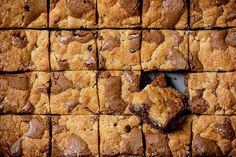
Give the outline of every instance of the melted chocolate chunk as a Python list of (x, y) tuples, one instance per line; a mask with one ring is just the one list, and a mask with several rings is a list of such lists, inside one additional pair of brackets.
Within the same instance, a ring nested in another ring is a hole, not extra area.
[(143, 0), (143, 13), (147, 13), (150, 7), (150, 0)]
[(211, 37), (210, 44), (211, 42), (211, 47), (214, 49), (226, 50), (227, 48), (227, 46), (225, 42), (225, 36), (227, 35), (227, 31), (226, 31), (220, 30), (222, 31), (212, 31), (211, 33)]
[(129, 34), (129, 38), (128, 38), (130, 43), (129, 44), (129, 52), (133, 53), (139, 50), (140, 48), (140, 38), (141, 40), (140, 36), (140, 32), (138, 31), (133, 31), (133, 32)]
[(157, 46), (161, 44), (164, 40), (164, 36), (162, 32), (159, 30), (144, 30), (143, 33), (143, 41), (145, 41), (149, 43), (152, 43), (153, 42), (157, 44)]
[(95, 38), (93, 32), (89, 31), (77, 31), (72, 33), (74, 34), (73, 39), (73, 40), (78, 41), (82, 43), (86, 43), (94, 39)]
[(190, 52), (189, 58), (190, 62), (190, 66), (192, 70), (196, 70), (200, 71), (203, 70), (203, 66), (201, 62), (198, 57), (198, 53), (194, 52)]
[(90, 69), (96, 69), (97, 67), (97, 60), (96, 53), (94, 50), (94, 54), (93, 52), (90, 57), (86, 60), (85, 61), (83, 64), (84, 64), (84, 66)]
[(125, 11), (129, 13), (129, 16), (134, 16), (139, 15), (139, 12), (140, 4), (139, 0), (119, 0), (120, 6), (125, 9)]
[(187, 62), (184, 57), (177, 48), (172, 48), (168, 50), (168, 52), (167, 59), (170, 60), (173, 66), (178, 69), (185, 69), (187, 66)]
[(22, 108), (21, 112), (24, 113), (33, 113), (35, 110), (34, 104), (33, 106), (30, 102), (26, 102), (28, 103)]
[(95, 9), (95, 4), (90, 0), (67, 0), (66, 3), (67, 1), (67, 6), (69, 9), (72, 17), (76, 18), (80, 18), (85, 14), (89, 13), (90, 11)]
[(45, 125), (44, 119), (38, 116), (36, 117), (34, 117), (29, 123), (29, 128), (27, 132), (26, 131), (25, 135), (34, 139), (41, 139), (43, 137), (44, 133), (44, 132), (47, 128), (46, 123)]
[(101, 51), (106, 51), (106, 50), (110, 51), (114, 49), (115, 48), (120, 46), (120, 41), (117, 41), (119, 40), (112, 38), (108, 38), (110, 39), (105, 40), (103, 44), (102, 43)]
[(124, 73), (125, 77), (128, 82), (129, 82), (130, 86), (128, 89), (129, 89), (129, 91), (133, 93), (134, 92), (138, 92), (139, 91), (140, 77), (136, 75), (134, 75), (132, 71), (127, 71), (125, 72)]
[(80, 102), (73, 100), (69, 100), (65, 102), (65, 106), (67, 107), (67, 112), (69, 112), (73, 111), (74, 108), (79, 104), (80, 104)]
[(12, 157), (18, 157), (22, 156), (22, 140), (20, 137), (11, 147), (10, 153)]
[(64, 70), (71, 68), (70, 67), (70, 66), (67, 59), (61, 59), (63, 60), (59, 60), (58, 63), (61, 69)]
[(64, 73), (60, 72), (54, 72), (52, 75), (52, 81), (51, 92), (54, 94), (58, 94), (68, 89), (73, 87), (73, 83), (64, 76)]
[(227, 35), (225, 39), (225, 42), (229, 45), (233, 47), (236, 47), (236, 30), (234, 29), (235, 30), (230, 30)]
[(162, 88), (167, 87), (167, 83), (165, 79), (165, 77), (163, 73), (160, 74), (159, 73), (151, 83), (151, 85), (155, 87), (157, 86), (164, 87)]
[(12, 45), (16, 47), (21, 49), (26, 47), (28, 42), (28, 40), (25, 32), (21, 31), (15, 31), (14, 33), (13, 31), (12, 41)]
[(232, 127), (230, 118), (227, 117), (227, 119), (226, 117), (223, 124), (216, 124), (214, 130), (216, 132), (223, 138), (226, 139), (233, 141), (235, 137), (235, 133), (233, 127)]
[(227, 15), (226, 20), (228, 21), (232, 21), (236, 19), (236, 11), (233, 12)]
[(180, 44), (183, 40), (185, 38), (178, 33), (179, 32), (174, 32), (173, 35), (172, 35), (175, 41), (177, 46), (180, 45)]
[(18, 74), (14, 75), (8, 75), (7, 78), (9, 86), (18, 90), (22, 90), (26, 91), (29, 90), (29, 79), (26, 74)]
[(204, 99), (200, 97), (195, 96), (197, 97), (193, 97), (190, 103), (190, 108), (193, 113), (202, 113), (206, 112), (209, 107), (209, 106), (208, 102)]

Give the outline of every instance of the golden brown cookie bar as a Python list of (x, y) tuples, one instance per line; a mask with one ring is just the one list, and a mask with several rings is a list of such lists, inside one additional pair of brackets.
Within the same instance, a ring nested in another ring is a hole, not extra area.
[(96, 36), (96, 32), (94, 31), (53, 31), (50, 38), (51, 44), (51, 51), (50, 55), (51, 65), (51, 69), (56, 70), (72, 70), (91, 69), (96, 69), (97, 67), (97, 63), (96, 42), (95, 40)]
[(99, 73), (98, 78), (98, 92), (100, 104), (100, 112), (103, 114), (117, 114), (121, 115), (126, 114), (131, 114), (128, 107), (129, 105), (132, 101), (133, 97), (132, 93), (137, 92), (139, 91), (140, 77), (140, 72), (136, 71), (104, 71)]
[(96, 23), (96, 0), (50, 0), (50, 10), (49, 23), (49, 27), (60, 28), (91, 28), (95, 27)]
[(167, 82), (165, 81), (164, 74), (161, 74), (157, 75), (153, 82), (147, 85), (144, 89), (139, 92), (133, 93), (133, 98), (131, 104), (130, 106), (129, 104), (129, 110), (145, 122), (149, 124), (153, 127), (157, 129), (164, 130), (164, 131), (173, 129), (179, 122), (182, 118), (181, 115), (185, 107), (183, 96), (176, 90), (173, 88), (167, 85)]
[(202, 115), (204, 116), (195, 117), (192, 128), (193, 135), (192, 146), (192, 155), (193, 157), (206, 156), (236, 156), (236, 140), (235, 136), (236, 130), (236, 117), (234, 116), (229, 117), (227, 116), (210, 116)]
[(190, 3), (190, 24), (191, 28), (199, 28), (218, 27), (231, 27), (229, 26), (235, 27), (236, 25), (236, 4), (235, 0), (191, 0)]
[(189, 74), (188, 79), (188, 91), (190, 98), (190, 109), (193, 113), (208, 114), (227, 114), (229, 115), (236, 114), (236, 72), (217, 73), (213, 72), (211, 73), (207, 72), (209, 73), (195, 73)]
[(89, 114), (93, 114), (98, 113), (99, 109), (98, 102), (96, 86), (96, 73), (93, 71), (66, 71), (64, 72), (55, 72), (51, 73), (51, 86), (50, 103), (51, 113), (56, 114), (80, 114), (84, 115)]
[(98, 22), (98, 27), (103, 28), (131, 28), (136, 27), (140, 25), (140, 1), (138, 0), (98, 0), (97, 3), (99, 19)]
[(188, 37), (187, 32), (183, 31), (157, 30), (143, 30), (142, 35), (141, 59), (141, 61), (142, 69), (146, 71), (151, 70), (187, 70), (188, 68)]
[(46, 114), (50, 112), (49, 105), (49, 97), (48, 92), (49, 88), (50, 76), (48, 73), (42, 72), (34, 72), (30, 73), (12, 74), (0, 75), (0, 113), (25, 113), (42, 114)]
[(187, 26), (187, 5), (186, 0), (143, 0), (142, 15), (142, 25), (143, 27), (154, 28), (170, 28), (185, 29)]
[(191, 69), (194, 71), (229, 71), (236, 70), (236, 59), (235, 55), (236, 47), (236, 29), (229, 29), (225, 30), (214, 30), (194, 31), (189, 34), (189, 35), (190, 63)]
[(0, 71), (17, 71), (38, 70), (48, 70), (49, 66), (48, 51), (48, 31), (25, 30), (3, 30), (1, 31), (0, 32), (0, 41), (1, 39), (0, 48)]
[(100, 30), (98, 35), (98, 39), (97, 44), (98, 42), (99, 63), (99, 67), (104, 69), (113, 70), (140, 70), (140, 46), (141, 32), (137, 30), (112, 30), (106, 29), (104, 30)]
[(140, 121), (137, 117), (133, 116), (125, 116), (105, 115), (101, 115), (99, 124), (100, 128), (100, 150), (101, 156), (133, 156), (131, 155), (138, 156), (142, 156), (143, 154), (143, 148), (142, 137)]
[(21, 27), (38, 28), (47, 27), (47, 0), (7, 0), (5, 1), (1, 0), (0, 11), (1, 12), (0, 17), (0, 27), (3, 28), (7, 28), (12, 27), (17, 28)]
[(145, 123), (143, 125), (143, 130), (145, 138), (146, 144), (146, 157), (163, 156), (167, 157), (171, 156), (176, 157), (186, 157), (190, 156), (190, 151), (191, 131), (191, 117), (187, 117), (189, 118), (184, 122), (175, 130), (169, 133), (167, 133), (161, 132), (156, 129)]
[(99, 152), (98, 151), (98, 117), (96, 116), (84, 115), (83, 116), (79, 115), (66, 115), (62, 116), (53, 116), (52, 119), (52, 156), (59, 157), (89, 156), (94, 157), (94, 156), (98, 156)]
[(49, 132), (49, 120), (50, 120), (48, 116), (30, 115), (1, 115), (0, 118), (0, 153), (2, 157), (14, 157), (18, 156), (23, 157), (34, 157), (38, 156), (43, 157), (47, 157), (49, 153), (49, 139), (50, 141)]

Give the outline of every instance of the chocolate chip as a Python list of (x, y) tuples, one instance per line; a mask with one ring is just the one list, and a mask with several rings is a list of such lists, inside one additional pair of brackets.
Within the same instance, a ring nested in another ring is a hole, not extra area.
[(33, 113), (35, 110), (34, 104), (33, 106), (30, 102), (27, 102), (25, 106), (21, 109), (21, 113)]
[(96, 69), (97, 65), (97, 60), (96, 53), (94, 50), (94, 54), (93, 52), (90, 57), (86, 60), (85, 61), (83, 64), (84, 64), (84, 66), (90, 69)]
[(225, 37), (227, 33), (227, 31), (219, 30), (221, 31), (212, 31), (211, 33), (210, 44), (211, 42), (211, 47), (214, 49), (226, 50), (227, 48), (227, 46), (225, 42)]
[(159, 30), (144, 30), (143, 33), (143, 41), (145, 41), (149, 43), (152, 43), (153, 42), (157, 44), (157, 46), (161, 44), (164, 40), (164, 36), (162, 32)]
[(67, 6), (70, 11), (71, 16), (75, 18), (80, 18), (85, 14), (86, 14), (95, 9), (95, 5), (92, 1), (88, 0), (67, 0), (66, 3), (67, 1)]
[(167, 86), (167, 81), (166, 83), (165, 77), (163, 73), (160, 73), (160, 75), (159, 73), (151, 83), (151, 85), (155, 87), (158, 86), (163, 87), (163, 88)]
[(22, 139), (20, 138), (11, 146), (10, 155), (13, 157), (18, 157), (22, 156)]
[(184, 37), (182, 36), (177, 32), (173, 32), (173, 35), (172, 35), (176, 43), (176, 46), (181, 45), (179, 44), (183, 41)]
[(44, 132), (46, 129), (47, 128), (43, 118), (42, 118), (38, 116), (36, 117), (34, 117), (29, 123), (29, 128), (27, 132), (26, 131), (25, 135), (34, 139), (41, 139), (43, 137), (44, 133)]
[(67, 112), (69, 112), (73, 111), (74, 108), (79, 104), (81, 104), (77, 101), (73, 100), (69, 100), (65, 102), (65, 106), (67, 107)]
[(229, 45), (233, 47), (236, 47), (236, 31), (234, 28), (233, 30), (229, 30), (227, 35), (225, 39), (225, 42)]
[(232, 21), (236, 19), (236, 11), (233, 12), (227, 15), (226, 20), (228, 21)]
[(7, 78), (9, 86), (18, 90), (22, 90), (26, 91), (29, 90), (29, 79), (26, 74), (18, 74), (14, 75), (8, 75)]
[(140, 77), (136, 75), (134, 75), (132, 71), (126, 71), (125, 70), (124, 75), (126, 79), (129, 83), (130, 87), (128, 88), (130, 92), (134, 93), (132, 92), (137, 92), (139, 91)]
[(152, 107), (153, 103), (149, 98), (148, 100), (147, 100), (141, 104), (132, 104), (129, 106), (129, 110), (136, 115), (143, 118), (148, 116), (150, 108)]
[(218, 6), (227, 5), (229, 1), (230, 0), (216, 0), (215, 3), (216, 1), (216, 6)]
[(208, 102), (204, 99), (200, 97), (196, 97), (198, 96), (195, 97), (194, 96), (190, 102), (190, 108), (193, 113), (203, 113), (207, 111), (209, 107), (209, 106)]
[(168, 50), (167, 59), (171, 61), (171, 63), (175, 68), (180, 69), (185, 69), (187, 66), (187, 62), (185, 58), (184, 57), (177, 48), (171, 48)]
[(68, 157), (71, 156), (69, 157), (84, 156), (90, 156), (91, 154), (90, 150), (89, 149), (88, 144), (80, 137), (76, 135), (73, 134), (68, 137), (67, 136), (66, 142), (67, 140), (67, 145), (63, 152), (64, 156)]
[(26, 36), (25, 32), (21, 31), (15, 31), (14, 33), (13, 31), (12, 42), (13, 46), (14, 46), (21, 49), (26, 47), (26, 46), (28, 42), (27, 36)]
[(127, 0), (129, 1), (125, 0), (119, 0), (119, 3), (121, 7), (125, 9), (125, 11), (129, 13), (129, 16), (134, 16), (139, 15), (139, 12), (140, 4), (139, 0)]
[(175, 26), (178, 22), (184, 11), (184, 7), (185, 5), (183, 0), (164, 0), (163, 3), (163, 11), (162, 15), (164, 18), (162, 22), (161, 20), (161, 24), (163, 27), (167, 27), (170, 28), (175, 27)]
[(51, 92), (54, 94), (58, 94), (68, 89), (73, 87), (73, 83), (65, 77), (63, 72), (54, 72), (52, 75), (52, 81)]
[(106, 109), (106, 112), (109, 113), (115, 113), (120, 114), (124, 112), (127, 106), (127, 105), (123, 99), (121, 97), (121, 78), (118, 76), (110, 76), (106, 82), (105, 87), (105, 92), (104, 92), (106, 104), (105, 102)]
[(110, 51), (114, 49), (115, 48), (120, 46), (120, 41), (118, 39), (110, 38), (106, 40), (105, 40), (102, 45), (101, 50), (102, 51), (106, 51), (106, 50)]
[(193, 140), (192, 146), (193, 150), (193, 156), (221, 156), (223, 155), (220, 149), (217, 145), (216, 142), (210, 139), (207, 139), (202, 137), (198, 135), (196, 135)]
[(191, 69), (200, 71), (203, 70), (203, 66), (201, 62), (198, 57), (198, 53), (196, 52), (190, 52), (189, 58), (190, 62), (190, 65)]
[(226, 117), (223, 124), (215, 124), (215, 126), (214, 131), (218, 133), (222, 138), (227, 139), (233, 141), (235, 137), (235, 133), (233, 127), (232, 127), (230, 118), (227, 117), (227, 119)]
[(143, 13), (147, 13), (150, 7), (150, 2), (151, 4), (150, 0), (143, 0)]
[(140, 38), (141, 40), (140, 36), (140, 32), (138, 31), (132, 31), (134, 32), (130, 33), (128, 38), (129, 40), (129, 52), (133, 53), (139, 50), (140, 48)]
[(126, 125), (124, 128), (124, 131), (128, 133), (131, 131), (131, 126), (130, 125)]
[(78, 41), (82, 43), (86, 43), (94, 39), (95, 38), (93, 32), (89, 31), (75, 31), (77, 32), (73, 32), (73, 36), (74, 34), (73, 39), (73, 40)]

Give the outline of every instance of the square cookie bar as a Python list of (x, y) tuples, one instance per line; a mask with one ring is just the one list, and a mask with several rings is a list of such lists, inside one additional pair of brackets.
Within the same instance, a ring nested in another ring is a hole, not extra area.
[(158, 30), (143, 30), (142, 35), (141, 59), (141, 61), (142, 69), (146, 71), (153, 70), (187, 70), (188, 68), (188, 37), (187, 32), (183, 31)]
[(49, 132), (49, 117), (45, 116), (34, 115), (1, 115), (0, 118), (0, 155), (3, 157), (37, 157), (47, 157), (49, 154), (49, 139), (50, 141)]
[(50, 112), (49, 105), (49, 97), (48, 93), (49, 89), (50, 76), (48, 73), (42, 72), (32, 72), (32, 73), (10, 74), (0, 75), (0, 113), (12, 113), (16, 114), (20, 113), (47, 114)]
[(188, 119), (184, 122), (175, 130), (171, 132), (167, 133), (161, 132), (156, 129), (153, 128), (149, 125), (145, 123), (143, 125), (143, 132), (145, 137), (146, 147), (146, 157), (160, 156), (167, 157), (171, 156), (178, 157), (186, 157), (190, 156), (190, 151), (191, 131), (191, 119), (189, 116)]
[(52, 70), (71, 70), (92, 69), (96, 69), (97, 67), (97, 62), (96, 41), (96, 32), (94, 31), (81, 31), (77, 30), (79, 31), (54, 31), (52, 32), (50, 37), (51, 45), (51, 51), (50, 55), (51, 67)]
[(100, 112), (103, 114), (115, 114), (119, 115), (128, 114), (132, 114), (129, 110), (129, 105), (132, 101), (133, 97), (132, 93), (137, 92), (139, 91), (140, 77), (140, 72), (136, 71), (103, 71), (99, 73), (98, 78), (98, 92), (100, 104)]
[(100, 30), (98, 33), (98, 37), (97, 44), (98, 42), (99, 63), (99, 68), (110, 70), (139, 70), (141, 69), (140, 62), (140, 52), (141, 32), (137, 30), (110, 30), (106, 29), (104, 30)]
[(192, 155), (193, 157), (206, 156), (236, 156), (236, 140), (235, 136), (236, 130), (236, 117), (234, 116), (229, 117), (227, 116), (210, 116), (202, 115), (204, 116), (195, 117), (192, 128), (193, 135), (192, 146)]
[(154, 28), (170, 28), (185, 29), (187, 26), (187, 5), (186, 0), (143, 0), (142, 17), (142, 25), (143, 27)]
[(190, 3), (190, 27), (193, 28), (199, 28), (218, 27), (235, 27), (236, 25), (236, 4), (235, 0), (191, 0)]
[(98, 147), (98, 117), (96, 116), (82, 115), (84, 116), (78, 115), (64, 115), (62, 116), (53, 116), (52, 119), (52, 156), (55, 157), (74, 157), (85, 156), (94, 157), (99, 155)]
[(191, 69), (194, 71), (229, 71), (236, 70), (236, 59), (235, 55), (236, 47), (236, 29), (228, 29), (226, 30), (210, 30), (194, 31), (189, 34), (189, 42), (190, 58), (189, 56)]
[(105, 115), (101, 115), (100, 118), (100, 154), (102, 156), (132, 156), (139, 157), (143, 156), (143, 150), (142, 135), (140, 121), (137, 117), (133, 116), (125, 116)]
[(1, 0), (0, 11), (1, 12), (0, 17), (0, 28), (7, 28), (11, 27), (13, 28), (17, 28), (21, 27), (21, 28), (25, 27), (32, 28), (38, 28), (47, 27), (47, 0), (7, 0), (5, 1)]
[(48, 31), (26, 30), (3, 30), (1, 31), (0, 32), (0, 41), (1, 39), (0, 48), (0, 71), (17, 71), (38, 70), (48, 70), (49, 68), (48, 45), (49, 41), (48, 40)]
[(188, 91), (190, 99), (190, 109), (193, 113), (208, 114), (227, 114), (229, 115), (236, 114), (236, 72), (216, 73), (212, 72), (212, 73), (207, 72), (209, 73), (195, 73), (189, 74), (188, 79)]
[(96, 0), (50, 0), (50, 4), (49, 23), (49, 27), (58, 28), (91, 28), (95, 27), (96, 23)]
[(98, 19), (98, 27), (103, 28), (131, 28), (140, 26), (141, 19), (140, 16), (140, 0), (97, 0), (97, 6), (99, 18)]
[(80, 114), (84, 115), (89, 114), (93, 114), (98, 113), (99, 109), (97, 94), (96, 81), (96, 73), (93, 71), (66, 71), (64, 72), (55, 72), (51, 73), (51, 86), (50, 103), (51, 113), (54, 114)]

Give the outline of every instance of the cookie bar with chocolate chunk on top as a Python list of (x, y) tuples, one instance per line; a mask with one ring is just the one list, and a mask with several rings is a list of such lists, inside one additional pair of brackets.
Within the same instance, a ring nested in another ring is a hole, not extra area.
[(97, 64), (96, 39), (96, 32), (94, 31), (84, 31), (78, 30), (80, 31), (53, 31), (51, 34), (51, 52), (50, 56), (51, 64), (51, 69), (56, 70), (72, 70), (91, 69), (95, 69), (97, 68)]
[(96, 25), (96, 0), (50, 0), (50, 6), (49, 23), (49, 27), (58, 28), (94, 28)]
[(63, 115), (59, 116), (53, 116), (52, 119), (52, 156), (58, 157), (87, 156), (94, 157), (99, 155), (98, 146), (98, 117), (96, 116), (84, 115)]
[(229, 71), (236, 70), (236, 59), (235, 55), (236, 47), (236, 29), (228, 29), (226, 30), (206, 30), (194, 31), (190, 32), (189, 37), (189, 46), (190, 54), (189, 52), (190, 57), (189, 58), (190, 62), (191, 70), (196, 71)]
[(208, 72), (206, 73), (195, 73), (189, 74), (188, 79), (188, 91), (190, 98), (190, 109), (193, 113), (206, 114), (225, 114), (229, 115), (236, 114), (236, 72), (228, 72), (222, 73)]
[(1, 30), (0, 33), (0, 41), (1, 39), (0, 48), (0, 71), (19, 71), (40, 70), (48, 70), (49, 68), (48, 45), (49, 41), (48, 40), (48, 31), (26, 30)]
[(189, 66), (188, 65), (188, 37), (187, 32), (183, 31), (158, 30), (143, 30), (142, 35), (141, 59), (141, 61), (142, 69), (146, 71), (153, 70), (187, 70)]
[(140, 0), (98, 0), (97, 2), (98, 16), (99, 14), (98, 23), (98, 27), (103, 28), (131, 28), (140, 26), (141, 19), (140, 14)]
[(106, 29), (104, 30), (100, 30), (98, 33), (98, 37), (97, 44), (98, 42), (99, 63), (99, 68), (110, 70), (139, 70), (141, 69), (140, 62), (140, 49), (141, 35), (141, 31), (135, 30), (112, 30)]
[(169, 133), (167, 133), (161, 132), (156, 129), (145, 123), (144, 122), (143, 127), (142, 129), (144, 133), (146, 145), (146, 157), (160, 156), (164, 156), (167, 157), (171, 156), (178, 157), (176, 156), (186, 157), (190, 156), (190, 152), (191, 134), (191, 126), (192, 118), (188, 117), (186, 121), (179, 125), (177, 129)]
[(129, 110), (129, 105), (132, 101), (133, 97), (133, 93), (139, 91), (140, 77), (140, 72), (136, 71), (103, 71), (99, 73), (98, 78), (98, 92), (100, 104), (100, 112), (103, 114), (112, 114), (119, 115), (128, 114), (132, 114)]
[(193, 120), (192, 133), (193, 131), (192, 150), (192, 155), (193, 157), (206, 156), (236, 156), (236, 140), (235, 136), (236, 130), (236, 117), (234, 116), (229, 117), (227, 116), (217, 116), (204, 115), (197, 117)]
[(219, 27), (235, 27), (236, 25), (236, 4), (235, 0), (191, 0), (190, 3), (190, 27), (193, 28), (200, 28)]
[(55, 72), (51, 73), (51, 79), (52, 81), (51, 86), (50, 103), (51, 113), (54, 114), (82, 114), (80, 115), (94, 114), (98, 113), (99, 110), (96, 85), (96, 73), (93, 71), (65, 71), (63, 72)]
[(154, 28), (168, 28), (185, 29), (187, 26), (187, 5), (186, 0), (143, 0), (142, 17), (142, 25), (143, 27)]
[(143, 156), (143, 148), (142, 135), (140, 121), (137, 117), (133, 116), (125, 116), (105, 115), (101, 115), (99, 124), (100, 126), (100, 155), (103, 156), (134, 156), (139, 157)]
[(10, 157), (8, 156), (17, 157), (30, 157), (34, 156), (47, 157), (49, 153), (49, 145), (50, 141), (49, 128), (49, 124), (50, 120), (48, 116), (30, 115), (1, 115), (0, 118), (0, 153), (2, 157)]
[(25, 27), (32, 28), (40, 28), (47, 27), (47, 0), (7, 0), (5, 1), (1, 0), (0, 11), (1, 12), (0, 17), (0, 28), (27, 28)]
[(133, 93), (133, 97), (132, 101), (129, 106), (129, 110), (145, 122), (149, 124), (153, 127), (162, 131), (168, 131), (174, 129), (178, 123), (182, 122), (183, 119), (182, 114), (185, 108), (185, 103), (184, 98), (178, 91), (171, 87), (167, 85), (167, 83), (164, 77), (164, 74), (158, 74), (155, 79), (143, 89), (139, 92), (137, 92)]
[(49, 88), (50, 76), (48, 73), (42, 72), (33, 72), (31, 73), (9, 74), (0, 75), (0, 113), (15, 113), (13, 114), (25, 113), (30, 114), (28, 113), (39, 114), (47, 114), (50, 112), (49, 105), (49, 93), (48, 95)]

